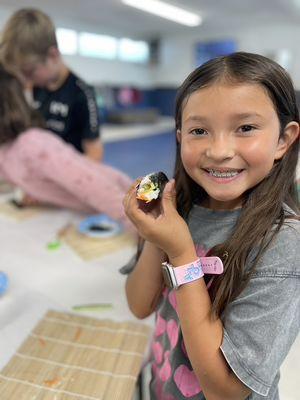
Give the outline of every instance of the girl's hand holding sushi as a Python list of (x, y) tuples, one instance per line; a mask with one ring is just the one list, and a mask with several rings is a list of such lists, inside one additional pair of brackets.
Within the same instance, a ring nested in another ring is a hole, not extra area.
[(123, 203), (126, 214), (136, 227), (140, 235), (146, 240), (154, 244), (168, 255), (170, 261), (183, 258), (185, 254), (190, 254), (195, 252), (194, 244), (187, 225), (183, 218), (178, 213), (176, 209), (176, 202), (175, 181), (171, 180), (166, 185), (164, 189), (160, 204), (160, 211), (158, 205), (155, 210), (148, 212), (141, 208), (139, 202), (136, 198), (136, 185), (138, 181), (131, 188), (125, 197)]

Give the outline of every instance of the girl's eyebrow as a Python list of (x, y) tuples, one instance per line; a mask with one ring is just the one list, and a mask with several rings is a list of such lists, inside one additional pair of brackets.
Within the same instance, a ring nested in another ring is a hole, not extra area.
[(256, 112), (251, 112), (247, 113), (238, 113), (233, 115), (232, 118), (237, 120), (251, 118), (263, 118), (263, 115), (260, 114)]
[[(256, 112), (247, 112), (245, 113), (240, 113), (232, 114), (231, 119), (234, 120), (241, 120), (251, 118), (262, 118), (264, 117), (260, 114)], [(185, 123), (192, 122), (198, 122), (205, 123), (209, 122), (210, 119), (204, 116), (198, 115), (190, 115), (192, 116), (188, 116), (183, 122)]]
[(190, 115), (192, 116), (188, 116), (183, 122), (185, 123), (190, 122), (200, 122), (204, 123), (208, 121), (209, 120), (205, 117), (198, 115)]

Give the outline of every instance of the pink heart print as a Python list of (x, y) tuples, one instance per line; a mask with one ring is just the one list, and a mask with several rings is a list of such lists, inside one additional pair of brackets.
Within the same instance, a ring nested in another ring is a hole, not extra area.
[(158, 378), (159, 372), (158, 366), (154, 365), (152, 367), (152, 373), (156, 380), (155, 387), (155, 394), (157, 399), (162, 400), (176, 400), (174, 396), (173, 398), (173, 395), (164, 392), (164, 382), (160, 379)]
[(174, 319), (170, 319), (167, 323), (167, 333), (170, 343), (171, 349), (173, 349), (176, 345), (178, 340), (179, 332), (179, 327), (175, 320)]
[(163, 334), (166, 330), (166, 322), (164, 318), (162, 318), (160, 314), (157, 314), (156, 324), (155, 329), (155, 336), (157, 337)]
[(170, 351), (166, 351), (164, 355), (164, 362), (159, 372), (159, 376), (162, 381), (165, 382), (171, 377), (172, 371), (170, 361), (169, 359)]
[(160, 364), (163, 360), (163, 350), (162, 345), (158, 342), (153, 342), (152, 345), (152, 350), (154, 357), (155, 360), (157, 364)]
[(192, 397), (201, 392), (201, 388), (194, 372), (184, 365), (180, 365), (176, 370), (174, 374), (174, 380), (178, 388), (183, 395), (183, 396), (188, 397), (186, 398)]

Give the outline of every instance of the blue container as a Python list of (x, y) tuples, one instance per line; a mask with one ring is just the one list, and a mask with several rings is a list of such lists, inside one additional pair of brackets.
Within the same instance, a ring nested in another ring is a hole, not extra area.
[(8, 279), (7, 275), (3, 272), (0, 271), (0, 295), (3, 295), (6, 291), (8, 287)]
[(117, 235), (122, 232), (122, 227), (119, 223), (108, 216), (104, 214), (100, 214), (94, 215), (88, 217), (81, 221), (78, 227), (78, 231), (83, 234), (90, 237), (97, 238), (109, 238)]

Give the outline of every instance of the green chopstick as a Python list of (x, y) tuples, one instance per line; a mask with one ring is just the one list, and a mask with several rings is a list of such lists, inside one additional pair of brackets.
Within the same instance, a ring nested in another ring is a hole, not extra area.
[(113, 304), (111, 303), (90, 303), (92, 304), (88, 304), (76, 305), (71, 308), (75, 311), (103, 311), (108, 310), (113, 308)]

